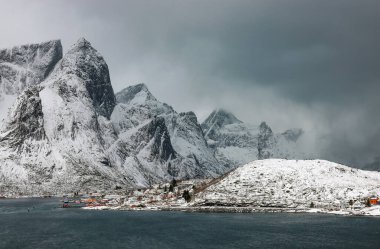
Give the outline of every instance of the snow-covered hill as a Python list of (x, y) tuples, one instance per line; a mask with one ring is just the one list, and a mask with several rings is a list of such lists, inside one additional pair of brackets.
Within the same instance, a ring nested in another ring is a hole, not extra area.
[(202, 124), (202, 128), (209, 146), (214, 149), (216, 158), (228, 168), (232, 168), (243, 165), (249, 162), (257, 159), (278, 158), (299, 158), (304, 159), (311, 156), (303, 152), (298, 142), (303, 133), (302, 129), (291, 129), (281, 133), (274, 133), (270, 127), (264, 121), (258, 126), (244, 123), (238, 119), (231, 113), (225, 110), (219, 109), (212, 112), (206, 120)]
[(332, 208), (339, 209), (348, 207), (350, 200), (360, 203), (373, 194), (380, 195), (380, 172), (375, 172), (365, 171), (322, 160), (299, 160), (267, 159), (254, 161), (236, 169), (230, 173), (223, 179), (216, 183), (197, 195), (195, 205), (206, 206), (242, 206), (265, 207), (294, 208), (308, 208), (312, 206), (319, 208)]

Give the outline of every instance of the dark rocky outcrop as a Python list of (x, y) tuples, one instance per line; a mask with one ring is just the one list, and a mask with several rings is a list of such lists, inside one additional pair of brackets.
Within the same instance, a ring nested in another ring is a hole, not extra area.
[(258, 159), (267, 159), (272, 157), (273, 155), (271, 152), (271, 148), (273, 147), (274, 141), (274, 136), (271, 128), (264, 122), (262, 122), (259, 127), (258, 142), (258, 147), (257, 145), (258, 151)]
[(27, 145), (23, 143), (28, 140), (40, 141), (45, 139), (46, 137), (43, 125), (44, 121), (41, 100), (39, 96), (39, 91), (43, 88), (39, 86), (34, 86), (25, 90), (17, 99), (14, 111), (10, 113), (8, 122), (5, 124), (5, 128), (8, 132), (4, 133), (4, 135), (0, 137), (0, 145), (7, 143), (6, 145), (21, 153), (31, 149)]
[(110, 80), (108, 67), (104, 59), (91, 45), (88, 41), (83, 38), (81, 38), (67, 53), (61, 61), (60, 68), (68, 77), (72, 73), (83, 80), (87, 89), (89, 95), (98, 114), (106, 117), (109, 119), (116, 104), (116, 100)]

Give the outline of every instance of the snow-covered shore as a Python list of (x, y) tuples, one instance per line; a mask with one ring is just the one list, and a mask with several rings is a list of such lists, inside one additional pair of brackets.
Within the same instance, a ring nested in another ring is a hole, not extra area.
[[(264, 160), (257, 160), (214, 179), (177, 181), (164, 184), (157, 184), (149, 188), (131, 190), (127, 193), (122, 190), (112, 196), (105, 193), (97, 193), (92, 204), (83, 209), (90, 210), (132, 210), (141, 211), (150, 210), (166, 211), (247, 213), (260, 212), (313, 213), (322, 213), (340, 215), (380, 216), (380, 205), (376, 205), (380, 194), (380, 172), (366, 171), (356, 169), (323, 160), (301, 160), (268, 159)], [(370, 198), (376, 203), (371, 204)]]
[[(122, 210), (165, 210), (199, 212), (242, 212), (246, 213), (257, 212), (322, 213), (341, 215), (357, 215), (380, 216), (380, 205), (369, 205), (369, 197), (377, 198), (380, 194), (380, 172), (363, 171), (323, 160), (301, 160), (267, 159), (254, 161), (214, 180), (195, 183), (187, 182), (188, 190), (192, 197), (190, 202), (186, 203), (180, 193), (169, 198), (165, 197), (154, 198), (155, 193), (162, 195), (159, 189), (153, 190), (147, 190), (139, 196), (142, 201), (132, 202), (128, 200), (115, 209)], [(155, 199), (155, 202), (143, 201)], [(181, 188), (181, 192), (187, 188)]]
[(250, 207), (206, 207), (208, 206), (199, 207), (187, 205), (177, 206), (157, 206), (135, 207), (129, 207), (121, 205), (123, 206), (109, 207), (105, 206), (93, 207), (84, 207), (81, 209), (90, 210), (108, 210), (131, 211), (174, 211), (189, 212), (212, 213), (311, 213), (328, 214), (350, 216), (380, 216), (380, 206), (370, 207), (366, 207), (362, 209), (358, 210), (332, 210), (313, 208), (305, 209), (299, 208), (295, 209), (291, 208), (272, 208)]

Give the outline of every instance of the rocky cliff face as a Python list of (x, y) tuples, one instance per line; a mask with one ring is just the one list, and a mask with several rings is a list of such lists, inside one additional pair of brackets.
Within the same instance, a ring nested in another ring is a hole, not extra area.
[(271, 128), (264, 122), (262, 122), (259, 127), (258, 140), (258, 159), (267, 159), (273, 157), (273, 155), (272, 151), (274, 146), (275, 146), (274, 135)]
[(17, 151), (22, 152), (27, 152), (31, 149), (23, 143), (25, 141), (30, 140), (34, 140), (39, 141), (44, 140), (46, 136), (44, 128), (44, 118), (43, 116), (41, 99), (39, 93), (42, 88), (38, 86), (33, 86), (24, 91), (22, 95), (19, 96), (15, 104), (15, 107), (9, 115), (8, 121), (5, 125), (5, 130), (9, 132), (4, 133), (0, 139), (0, 143), (4, 145), (8, 145)]
[(98, 114), (103, 116), (109, 118), (114, 108), (116, 101), (110, 79), (108, 67), (103, 58), (91, 45), (89, 42), (82, 38), (70, 49), (59, 64), (59, 70), (67, 76), (76, 77), (80, 78), (82, 80), (87, 92), (89, 98), (90, 98), (95, 109)]

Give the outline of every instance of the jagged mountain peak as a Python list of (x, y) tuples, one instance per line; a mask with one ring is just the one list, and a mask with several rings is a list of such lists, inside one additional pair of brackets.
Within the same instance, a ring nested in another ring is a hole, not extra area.
[(190, 112), (183, 112), (179, 113), (180, 118), (181, 117), (184, 117), (188, 119), (194, 123), (198, 123), (198, 120), (196, 114), (192, 111), (188, 111)]
[[(97, 53), (97, 50), (93, 47), (89, 41), (82, 37), (78, 39), (74, 44), (70, 46), (69, 51), (68, 49), (67, 54), (70, 54), (75, 53), (79, 51), (85, 52), (90, 53), (88, 52)], [(99, 55), (100, 57), (100, 54)]]
[(259, 124), (260, 133), (267, 134), (271, 134), (272, 132), (272, 130), (267, 123), (263, 121), (264, 122), (261, 122), (260, 126)]
[(116, 99), (118, 103), (128, 104), (133, 103), (142, 104), (149, 100), (153, 101), (157, 101), (157, 100), (152, 94), (144, 83), (133, 85), (126, 88), (125, 88), (116, 94)]
[(213, 111), (214, 115), (214, 119), (217, 119), (218, 121), (222, 121), (223, 125), (238, 123), (244, 123), (238, 119), (235, 115), (228, 111), (224, 109), (217, 109)]
[[(136, 182), (145, 182), (153, 173), (152, 169), (154, 169), (156, 175), (167, 179), (173, 177), (185, 178), (204, 177), (211, 177), (225, 171), (219, 165), (211, 150), (207, 145), (200, 125), (194, 112), (186, 112), (178, 113), (170, 106), (157, 100), (150, 92), (145, 84), (137, 84), (126, 88), (116, 94), (117, 104), (111, 118), (112, 124), (119, 136), (125, 138), (123, 141), (135, 148), (137, 140), (139, 151), (144, 146), (143, 152), (139, 152), (134, 159), (126, 159), (131, 167), (139, 167), (141, 172), (150, 172)], [(136, 137), (136, 133), (140, 137), (149, 137), (149, 146), (142, 145), (148, 140), (141, 144)], [(152, 134), (153, 131), (156, 134), (152, 140), (148, 134)], [(153, 157), (152, 153), (160, 155), (159, 158)], [(160, 159), (158, 162), (152, 159)], [(134, 129), (138, 129), (137, 133)], [(143, 125), (144, 129), (140, 128)]]
[[(93, 103), (94, 108), (96, 109), (97, 113), (108, 118), (109, 119), (116, 104), (116, 100), (113, 89), (111, 84), (108, 66), (104, 59), (96, 49), (92, 47), (90, 43), (82, 37), (70, 49), (63, 57), (58, 68), (55, 73), (59, 78), (64, 74), (66, 79), (73, 76), (80, 80), (78, 82), (84, 85)], [(67, 82), (73, 82), (71, 81), (64, 80)], [(65, 81), (55, 81), (58, 82), (63, 82)], [(61, 86), (65, 88), (67, 86)]]
[(116, 98), (117, 104), (112, 114), (111, 119), (116, 130), (119, 133), (141, 124), (147, 120), (151, 119), (157, 116), (170, 114), (175, 115), (176, 113), (171, 106), (168, 105), (157, 100), (150, 92), (145, 84), (141, 83), (136, 85), (129, 86), (117, 93), (116, 94)]
[(217, 127), (220, 128), (226, 125), (244, 123), (238, 119), (230, 112), (223, 109), (216, 109), (210, 114), (202, 124), (202, 129), (207, 130), (212, 129)]
[(75, 44), (72, 46), (83, 47), (91, 47), (91, 43), (83, 37), (79, 38)]
[(94, 60), (93, 63), (100, 64), (98, 63), (106, 64), (104, 59), (97, 50), (93, 47), (92, 46), (90, 42), (83, 38), (80, 38), (76, 43), (72, 45), (64, 56), (63, 58), (64, 62), (62, 66), (67, 66), (65, 67), (74, 66), (78, 66), (78, 64), (85, 62), (89, 64), (90, 60)]

